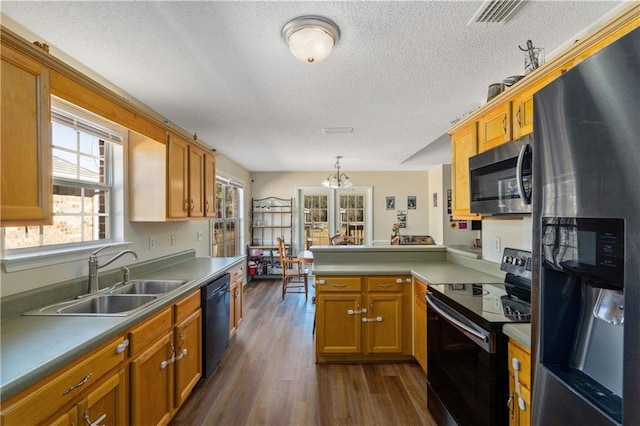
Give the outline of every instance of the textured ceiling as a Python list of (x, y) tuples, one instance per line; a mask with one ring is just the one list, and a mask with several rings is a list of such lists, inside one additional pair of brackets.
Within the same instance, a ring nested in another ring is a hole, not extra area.
[[(324, 171), (332, 169), (335, 155), (343, 155), (341, 165), (345, 171), (424, 170), (449, 161), (449, 142), (440, 138), (453, 121), (478, 107), (487, 94), (487, 85), (524, 72), (524, 53), (518, 49), (530, 39), (549, 54), (580, 35), (584, 30), (622, 4), (616, 1), (584, 2), (528, 1), (507, 24), (466, 24), (483, 2), (459, 1), (371, 2), (355, 1), (335, 2), (159, 1), (151, 2), (91, 1), (69, 2), (15, 2), (3, 0), (0, 4), (1, 12), (51, 45), (53, 54), (62, 52), (186, 130), (251, 171)], [(280, 36), (281, 27), (293, 17), (308, 14), (322, 15), (334, 21), (343, 33), (331, 56), (324, 62), (310, 65), (296, 61), (290, 54)], [(322, 127), (354, 127), (353, 134), (322, 134)]]

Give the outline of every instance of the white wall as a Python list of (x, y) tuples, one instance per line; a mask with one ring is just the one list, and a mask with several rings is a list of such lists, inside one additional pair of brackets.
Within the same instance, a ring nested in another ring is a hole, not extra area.
[[(496, 262), (500, 262), (504, 248), (507, 247), (525, 250), (532, 250), (532, 221), (530, 217), (520, 219), (502, 220), (492, 219), (483, 221), (482, 238), (482, 257), (486, 260)], [(500, 239), (498, 250), (495, 249), (496, 238)]]
[[(416, 171), (412, 172), (348, 172), (349, 176), (356, 186), (373, 186), (373, 242), (389, 243), (392, 225), (395, 221), (398, 209), (407, 210), (407, 225), (406, 229), (401, 230), (401, 234), (411, 234), (422, 235), (429, 234), (429, 220), (428, 171)], [(330, 172), (259, 172), (252, 173), (251, 196), (255, 198), (262, 198), (272, 196), (284, 198), (296, 197), (296, 191), (297, 187), (319, 186)], [(386, 196), (395, 196), (395, 210), (386, 210)], [(407, 209), (407, 196), (416, 196), (416, 210)]]
[[(429, 225), (430, 235), (435, 238), (436, 244), (473, 246), (473, 241), (478, 235), (477, 231), (471, 231), (471, 221), (465, 221), (467, 229), (461, 229), (458, 222), (450, 222), (450, 214), (448, 213), (447, 198), (447, 192), (451, 187), (451, 166), (447, 164), (439, 166), (429, 170)], [(435, 193), (437, 197), (437, 206), (433, 207), (433, 196)], [(455, 227), (450, 226), (455, 223)]]

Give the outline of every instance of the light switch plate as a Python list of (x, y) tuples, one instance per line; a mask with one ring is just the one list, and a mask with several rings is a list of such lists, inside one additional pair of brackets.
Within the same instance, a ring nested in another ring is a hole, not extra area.
[(198, 230), (197, 233), (197, 239), (198, 241), (202, 241), (203, 239), (203, 232), (202, 230)]
[(494, 240), (494, 251), (496, 252), (500, 252), (501, 248), (501, 238), (499, 237), (495, 237)]
[(149, 237), (149, 250), (155, 250), (156, 246), (156, 242), (155, 237)]

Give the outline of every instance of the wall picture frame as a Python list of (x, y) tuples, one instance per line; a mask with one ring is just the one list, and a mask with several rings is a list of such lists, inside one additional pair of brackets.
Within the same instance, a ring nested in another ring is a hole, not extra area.
[(415, 210), (417, 207), (417, 203), (416, 196), (408, 196), (407, 199), (407, 208)]
[(386, 199), (386, 209), (389, 210), (395, 210), (395, 196), (387, 196)]

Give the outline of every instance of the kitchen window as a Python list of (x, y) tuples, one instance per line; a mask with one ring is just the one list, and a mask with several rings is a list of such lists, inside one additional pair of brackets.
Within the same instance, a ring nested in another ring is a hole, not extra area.
[(216, 182), (216, 213), (215, 217), (212, 221), (212, 240), (211, 257), (231, 257), (241, 255), (242, 227), (242, 211), (244, 190), (242, 185), (230, 179), (217, 177)]
[(64, 250), (91, 245), (101, 242), (111, 242), (123, 233), (114, 229), (112, 214), (116, 207), (122, 209), (122, 189), (114, 191), (114, 184), (121, 185), (122, 176), (116, 177), (114, 171), (114, 163), (118, 162), (118, 170), (122, 171), (122, 129), (87, 112), (57, 99), (52, 99), (52, 164), (53, 198), (53, 225), (6, 227), (2, 230), (3, 253), (8, 257), (14, 255), (39, 253), (46, 251)]

